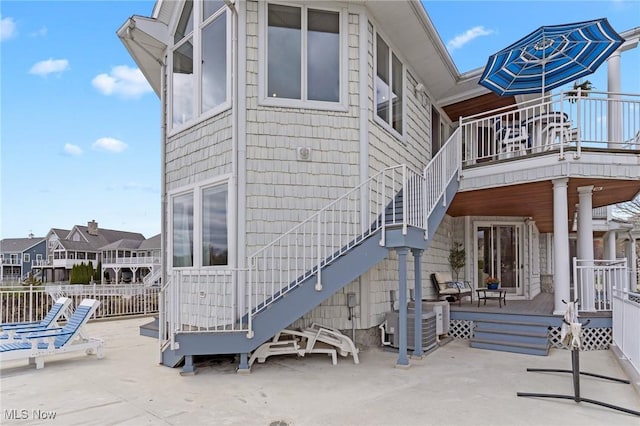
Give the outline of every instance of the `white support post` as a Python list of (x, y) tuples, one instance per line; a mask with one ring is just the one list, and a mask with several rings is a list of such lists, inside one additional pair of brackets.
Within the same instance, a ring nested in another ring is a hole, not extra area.
[(595, 287), (594, 276), (589, 267), (593, 265), (594, 254), (593, 245), (593, 237), (592, 198), (593, 186), (578, 187), (579, 200), (578, 213), (578, 258), (583, 261), (582, 265), (586, 267), (584, 271), (590, 271), (583, 274), (579, 277), (582, 282), (580, 282), (581, 288), (584, 292), (581, 296), (582, 310), (591, 311), (595, 310)]
[(567, 187), (568, 179), (565, 178), (553, 180), (554, 240), (554, 276), (553, 280), (554, 290), (554, 315), (565, 314), (566, 307), (562, 301), (570, 301), (570, 264), (569, 247), (568, 214)]

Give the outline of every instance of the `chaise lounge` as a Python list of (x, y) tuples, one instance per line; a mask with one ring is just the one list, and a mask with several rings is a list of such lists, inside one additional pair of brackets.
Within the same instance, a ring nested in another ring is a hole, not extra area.
[(473, 290), (469, 281), (459, 281), (453, 280), (450, 272), (437, 272), (431, 274), (431, 278), (434, 289), (436, 292), (438, 300), (445, 298), (453, 301), (457, 300), (460, 306), (463, 297), (470, 297), (471, 303), (473, 303), (473, 299), (472, 294)]
[(12, 341), (16, 333), (29, 331), (33, 332), (47, 329), (51, 327), (57, 327), (57, 321), (62, 315), (66, 315), (66, 312), (71, 302), (71, 299), (66, 297), (60, 297), (55, 302), (45, 317), (40, 322), (22, 322), (4, 323), (0, 324), (0, 328), (3, 332), (0, 336), (0, 340)]
[(4, 362), (9, 360), (28, 359), (30, 364), (35, 363), (38, 370), (44, 367), (44, 357), (59, 354), (78, 351), (84, 351), (88, 354), (97, 354), (97, 358), (103, 358), (103, 340), (87, 337), (81, 330), (100, 304), (99, 300), (85, 299), (78, 306), (63, 328), (50, 328), (34, 332), (16, 333), (14, 342), (0, 345), (0, 362)]

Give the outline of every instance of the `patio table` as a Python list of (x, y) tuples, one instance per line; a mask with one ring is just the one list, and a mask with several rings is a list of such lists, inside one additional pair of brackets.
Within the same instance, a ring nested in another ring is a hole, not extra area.
[(500, 288), (496, 289), (482, 288), (477, 288), (476, 290), (478, 301), (478, 308), (480, 305), (480, 301), (484, 299), (484, 305), (486, 305), (487, 299), (494, 300), (499, 300), (499, 306), (501, 309), (503, 302), (506, 307), (506, 290)]

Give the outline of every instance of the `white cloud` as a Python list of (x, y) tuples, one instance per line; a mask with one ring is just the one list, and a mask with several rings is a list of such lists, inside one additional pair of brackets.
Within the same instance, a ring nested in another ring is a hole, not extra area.
[(82, 154), (83, 152), (81, 148), (79, 146), (67, 143), (63, 147), (65, 154), (72, 156), (78, 156)]
[(95, 141), (92, 145), (94, 149), (112, 152), (119, 153), (127, 149), (128, 145), (121, 141), (113, 138), (105, 137), (106, 138), (101, 138)]
[(30, 35), (33, 37), (43, 37), (47, 35), (48, 31), (47, 27), (45, 26), (42, 27), (36, 31), (32, 32)]
[(139, 68), (131, 68), (125, 65), (114, 66), (109, 74), (103, 73), (96, 76), (92, 81), (92, 85), (100, 92), (105, 95), (117, 95), (126, 98), (138, 98), (146, 93), (153, 91)]
[(452, 50), (457, 49), (462, 47), (469, 42), (479, 37), (493, 34), (495, 32), (493, 30), (489, 30), (481, 26), (476, 26), (466, 31), (462, 34), (457, 35), (452, 39), (447, 42), (447, 49)]
[(16, 24), (13, 18), (9, 17), (0, 19), (0, 41), (4, 41), (9, 39), (15, 36), (17, 32)]
[(47, 60), (41, 61), (33, 65), (29, 72), (31, 74), (46, 76), (52, 73), (61, 73), (70, 69), (68, 60), (64, 59), (49, 59)]

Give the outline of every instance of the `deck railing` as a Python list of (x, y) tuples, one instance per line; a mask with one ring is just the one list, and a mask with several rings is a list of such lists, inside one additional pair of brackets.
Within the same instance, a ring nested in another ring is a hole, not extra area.
[(613, 341), (636, 371), (640, 376), (640, 333), (638, 333), (638, 326), (640, 323), (640, 293), (627, 291), (619, 288), (614, 288), (613, 295), (613, 310), (612, 314), (613, 326)]
[(574, 278), (574, 282), (579, 302), (579, 310), (588, 312), (607, 311), (612, 311), (613, 288), (628, 290), (628, 282), (629, 274), (626, 259), (606, 260), (586, 260), (574, 258), (573, 264)]
[(102, 302), (92, 319), (154, 314), (158, 312), (158, 287), (146, 287), (138, 284), (136, 285), (85, 285), (35, 286), (0, 288), (0, 322), (40, 321), (47, 313), (55, 299), (63, 296), (71, 298), (73, 307), (77, 306), (84, 298), (98, 299)]
[[(599, 92), (591, 91), (586, 97), (585, 92), (580, 92), (580, 96), (562, 92), (545, 97), (544, 100), (537, 99), (467, 117), (460, 120), (464, 150), (463, 155), (463, 164), (467, 166), (487, 161), (526, 156), (532, 154), (557, 151), (560, 158), (564, 158), (566, 150), (572, 150), (578, 158), (583, 148), (596, 148), (614, 150), (640, 150), (640, 95), (632, 94)], [(520, 138), (513, 138), (515, 134), (524, 135)]]

